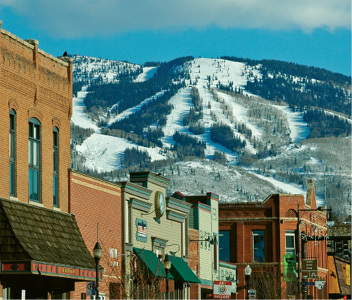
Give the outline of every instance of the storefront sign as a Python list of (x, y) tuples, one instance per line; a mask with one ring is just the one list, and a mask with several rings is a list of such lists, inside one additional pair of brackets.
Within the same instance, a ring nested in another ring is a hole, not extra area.
[[(32, 262), (32, 273), (35, 274), (60, 276), (61, 277), (72, 278), (93, 279), (93, 281), (96, 277), (96, 272), (92, 270), (80, 268), (78, 267), (67, 266), (55, 264), (42, 263), (33, 261), (35, 262)], [(99, 278), (102, 278), (102, 274), (100, 272), (99, 274)]]
[[(18, 261), (14, 262), (0, 262), (0, 274), (17, 274), (19, 273), (36, 274), (51, 276), (56, 276), (60, 277), (81, 279), (86, 280), (88, 279), (95, 280), (96, 276), (95, 270), (57, 264), (51, 263), (46, 263), (34, 261)], [(99, 272), (99, 278), (102, 278), (102, 274), (103, 273)]]
[(219, 268), (220, 274), (219, 279), (223, 281), (231, 281), (232, 283), (231, 293), (236, 293), (237, 291), (237, 282), (236, 284), (237, 278), (237, 271), (236, 265), (228, 263), (223, 262), (219, 262)]
[(28, 262), (10, 262), (8, 263), (4, 262), (2, 263), (1, 264), (1, 273), (15, 273), (28, 272), (32, 271), (30, 269), (30, 263)]
[(79, 269), (75, 268), (61, 267), (60, 268), (59, 266), (58, 271), (59, 274), (72, 275), (78, 276), (79, 274)]
[(136, 223), (137, 229), (136, 238), (138, 241), (147, 242), (147, 221), (138, 218), (136, 219)]
[(303, 259), (302, 262), (302, 278), (305, 279), (316, 279), (318, 271), (317, 270), (317, 260), (315, 259)]
[(231, 292), (232, 282), (230, 281), (214, 281), (213, 293), (213, 297), (216, 299), (231, 299)]

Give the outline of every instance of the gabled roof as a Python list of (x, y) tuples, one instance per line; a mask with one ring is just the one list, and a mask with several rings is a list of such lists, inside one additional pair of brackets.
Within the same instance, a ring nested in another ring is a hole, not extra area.
[(17, 201), (0, 198), (0, 244), (2, 249), (0, 256), (0, 261), (27, 260), (34, 260), (42, 262), (67, 265), (77, 267), (95, 269), (95, 262), (85, 244), (73, 215)]

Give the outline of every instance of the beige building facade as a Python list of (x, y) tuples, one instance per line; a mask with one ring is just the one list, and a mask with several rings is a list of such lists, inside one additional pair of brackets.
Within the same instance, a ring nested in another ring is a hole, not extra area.
[(166, 196), (169, 179), (152, 172), (135, 172), (130, 174), (130, 182), (120, 182), (123, 207), (123, 232), (125, 263), (127, 277), (131, 280), (141, 271), (138, 267), (148, 269), (148, 275), (152, 275), (155, 281), (159, 281), (159, 289), (154, 296), (159, 297), (158, 292), (162, 297), (166, 290), (166, 274), (163, 265), (166, 255), (170, 258), (172, 264), (169, 275), (169, 297), (173, 299), (190, 299), (190, 285), (194, 283), (199, 283), (198, 279), (188, 266), (189, 255), (188, 250), (189, 237), (188, 239), (189, 215), (192, 206), (185, 201)]

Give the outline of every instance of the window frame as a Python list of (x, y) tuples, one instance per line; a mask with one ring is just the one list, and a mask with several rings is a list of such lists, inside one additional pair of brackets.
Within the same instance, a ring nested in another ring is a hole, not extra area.
[[(253, 252), (252, 250), (253, 258), (253, 262), (264, 262), (266, 261), (265, 244), (265, 230), (252, 230), (252, 240)], [(256, 243), (254, 238), (262, 236), (263, 238), (263, 246), (262, 248), (256, 247), (254, 246), (259, 243)], [(259, 260), (255, 258), (259, 257), (255, 255), (256, 250), (260, 250), (262, 249), (263, 256), (263, 260)]]
[[(28, 137), (29, 151), (28, 155), (29, 173), (29, 200), (34, 202), (41, 203), (41, 157), (42, 159), (41, 152), (41, 143), (42, 141), (41, 136), (42, 126), (40, 121), (34, 117), (29, 120), (29, 133)], [(37, 197), (32, 197), (36, 190), (37, 194)], [(33, 175), (36, 174), (36, 176)]]
[[(285, 253), (288, 254), (296, 254), (296, 235), (295, 230), (286, 230), (285, 233)], [(291, 247), (288, 248), (287, 245), (287, 237), (292, 237), (293, 241), (293, 248)], [(290, 249), (290, 252), (288, 252), (288, 249)]]
[[(220, 230), (219, 233), (219, 250), (218, 248), (219, 254), (219, 260), (231, 262), (231, 231), (229, 230)], [(224, 244), (223, 242), (224, 240), (224, 232), (228, 233), (228, 245), (225, 245), (229, 247), (227, 248), (223, 248)], [(228, 255), (229, 259), (228, 260), (224, 260), (222, 254), (224, 251), (229, 254)]]
[(59, 207), (59, 156), (59, 130), (56, 126), (53, 129), (53, 206), (57, 208)]
[(17, 127), (16, 120), (16, 111), (13, 109), (11, 109), (9, 115), (9, 195), (15, 198), (17, 194), (16, 191), (17, 186), (16, 181), (16, 174), (17, 176), (16, 167), (16, 147), (17, 149), (16, 132)]

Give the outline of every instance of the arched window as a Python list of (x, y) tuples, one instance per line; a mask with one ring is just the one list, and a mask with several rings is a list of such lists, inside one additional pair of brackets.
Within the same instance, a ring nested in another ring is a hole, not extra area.
[(59, 131), (57, 127), (54, 127), (53, 132), (53, 206), (55, 207), (59, 207)]
[(10, 122), (9, 127), (9, 158), (10, 160), (9, 171), (10, 183), (9, 181), (10, 196), (16, 196), (16, 112), (12, 109), (10, 112), (9, 118)]
[(41, 123), (35, 118), (31, 118), (29, 121), (29, 200), (37, 202), (41, 202)]

